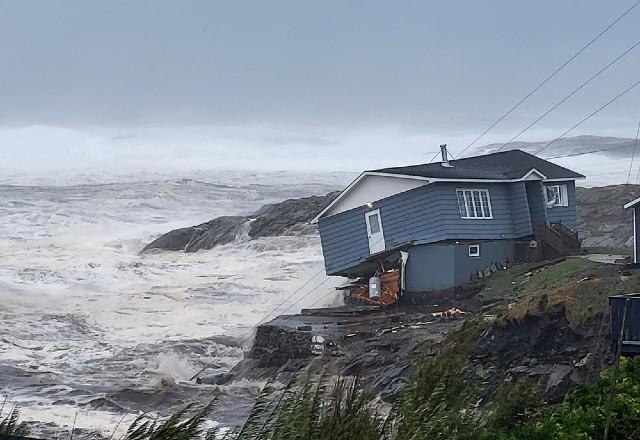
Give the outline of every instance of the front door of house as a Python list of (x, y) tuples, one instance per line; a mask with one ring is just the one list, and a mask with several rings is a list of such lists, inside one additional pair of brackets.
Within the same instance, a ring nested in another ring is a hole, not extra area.
[(364, 213), (365, 217), (370, 251), (370, 254), (374, 254), (385, 250), (385, 244), (380, 213), (378, 209)]

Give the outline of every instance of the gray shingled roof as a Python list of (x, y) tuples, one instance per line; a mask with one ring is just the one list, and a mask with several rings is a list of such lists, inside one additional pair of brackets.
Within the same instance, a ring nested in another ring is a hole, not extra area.
[(393, 167), (369, 171), (423, 177), (461, 179), (517, 179), (523, 177), (534, 168), (549, 179), (570, 179), (581, 178), (585, 176), (518, 149), (517, 149), (449, 161), (452, 167), (443, 167), (440, 162), (400, 167)]

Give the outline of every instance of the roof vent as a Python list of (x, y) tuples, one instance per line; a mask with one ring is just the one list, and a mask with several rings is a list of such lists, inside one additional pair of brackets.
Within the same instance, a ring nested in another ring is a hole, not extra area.
[(446, 167), (452, 167), (454, 166), (449, 163), (447, 147), (447, 144), (442, 144), (441, 146), (440, 144), (441, 153), (442, 157), (441, 166)]

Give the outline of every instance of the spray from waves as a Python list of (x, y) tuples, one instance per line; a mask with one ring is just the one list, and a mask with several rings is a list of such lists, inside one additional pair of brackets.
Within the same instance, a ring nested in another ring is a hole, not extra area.
[(236, 233), (235, 237), (233, 242), (236, 244), (241, 243), (248, 242), (251, 238), (249, 234), (251, 228), (251, 224), (256, 220), (254, 219), (249, 219), (242, 224)]
[(274, 237), (249, 240), (250, 221), (242, 225), (234, 242), (209, 251), (190, 254), (163, 252), (139, 256), (138, 251), (156, 236), (171, 229), (200, 223), (220, 215), (246, 215), (264, 204), (288, 198), (326, 193), (336, 188), (329, 178), (305, 178), (292, 185), (292, 177), (281, 174), (262, 179), (259, 184), (247, 183), (246, 173), (184, 180), (172, 178), (72, 185), (61, 187), (4, 185), (0, 192), (0, 214), (7, 221), (0, 223), (0, 323), (0, 388), (21, 406), (26, 419), (69, 425), (79, 410), (78, 427), (100, 430), (100, 426), (115, 426), (123, 411), (133, 414), (141, 410), (166, 415), (190, 400), (205, 402), (218, 392), (230, 402), (220, 421), (232, 424), (258, 390), (260, 384), (238, 383), (225, 386), (196, 385), (188, 380), (204, 366), (213, 374), (225, 372), (242, 357), (240, 336), (311, 275), (323, 267), (317, 236)]

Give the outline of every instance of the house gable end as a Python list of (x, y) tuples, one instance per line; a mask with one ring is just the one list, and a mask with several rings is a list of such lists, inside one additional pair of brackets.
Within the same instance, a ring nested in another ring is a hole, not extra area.
[(368, 203), (372, 203), (428, 184), (428, 180), (411, 178), (405, 178), (397, 176), (376, 174), (363, 173), (351, 184), (329, 205), (321, 212), (316, 217), (312, 222), (316, 222), (321, 217), (335, 215), (355, 208), (364, 206)]

